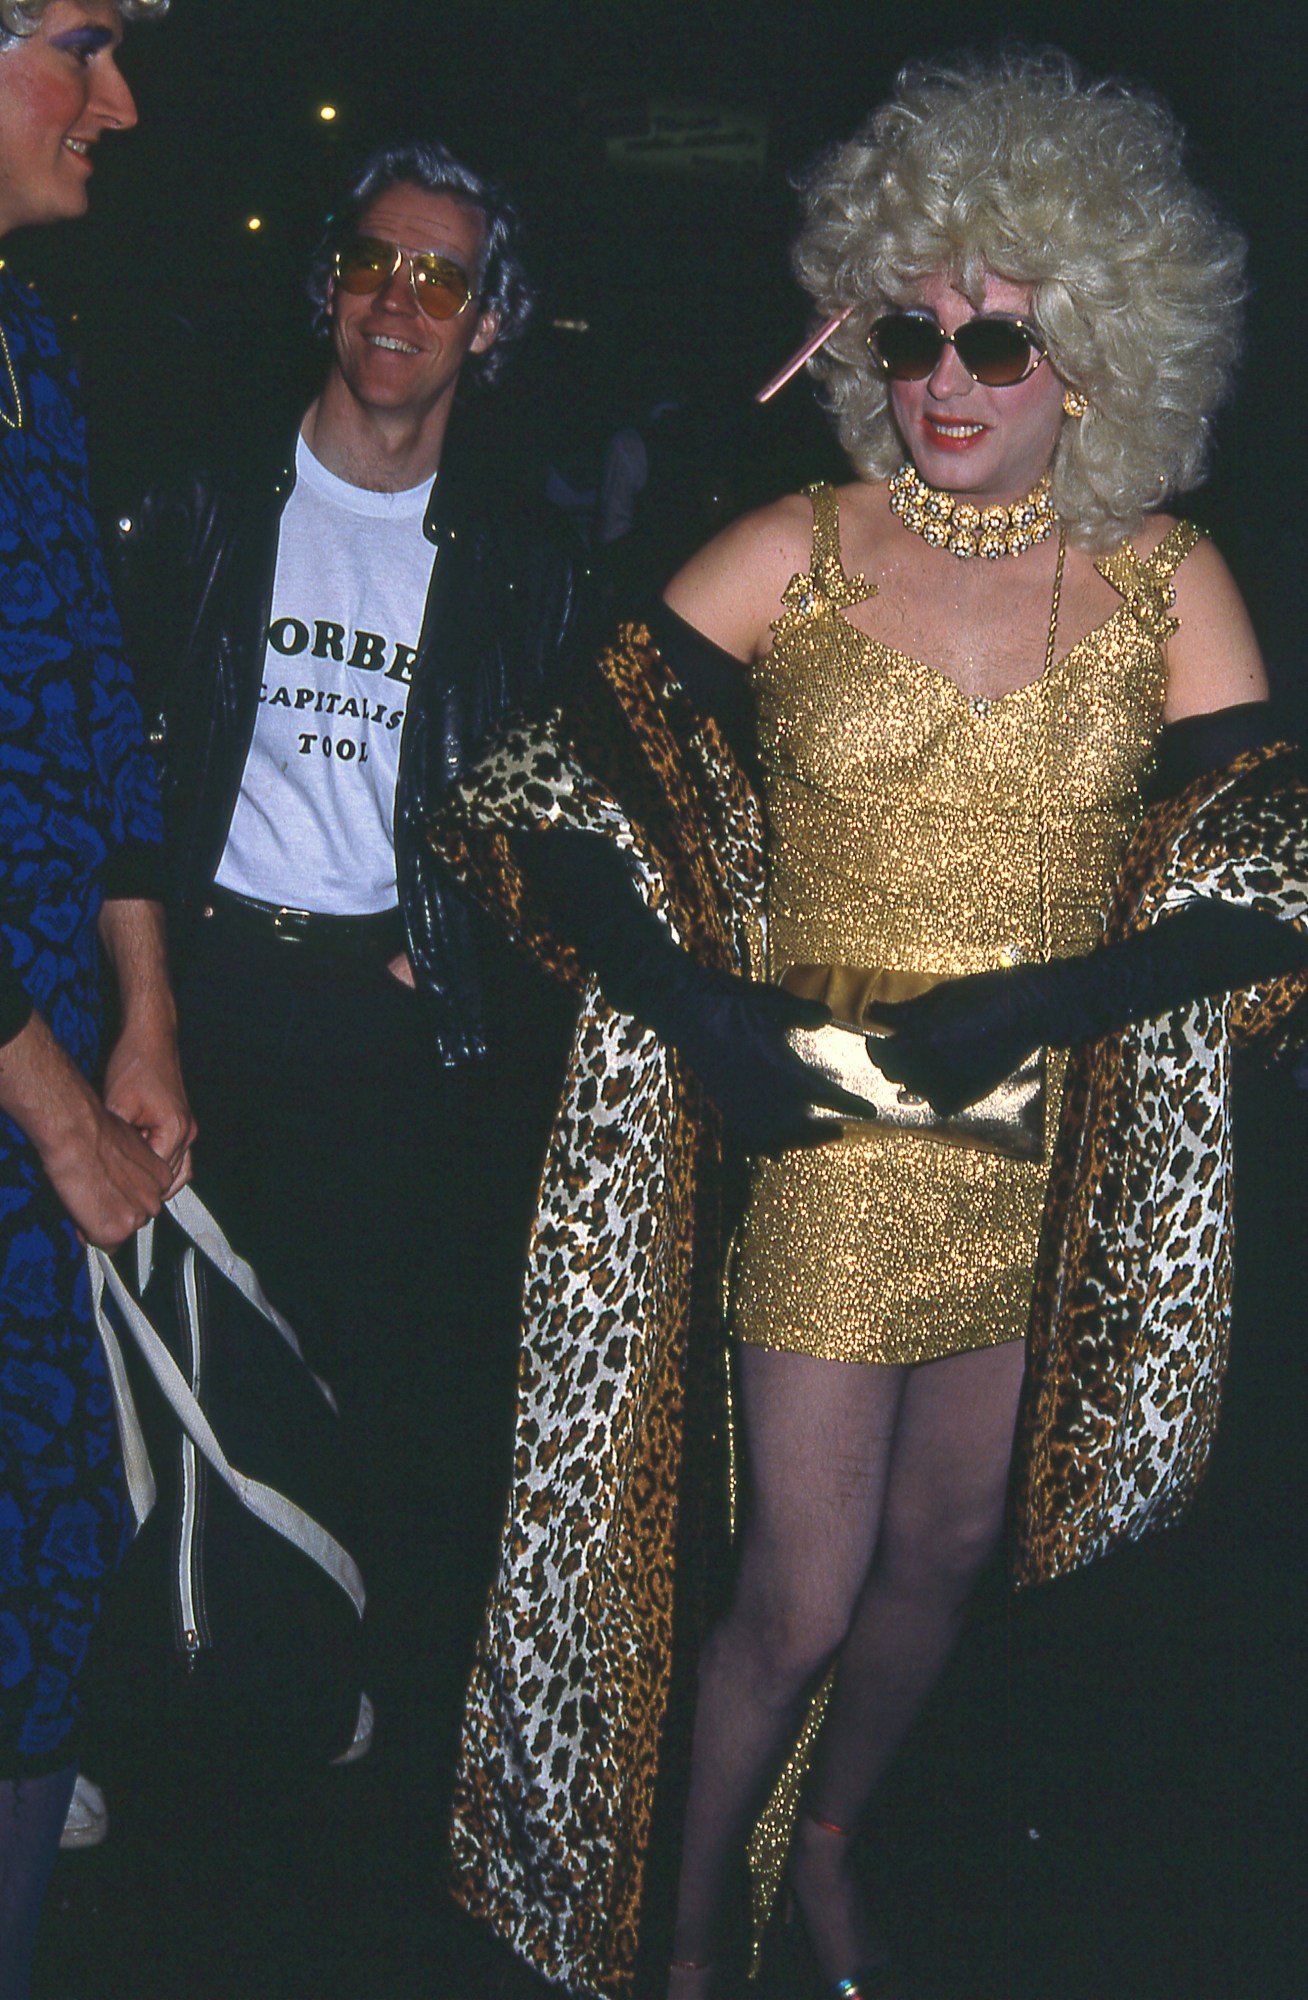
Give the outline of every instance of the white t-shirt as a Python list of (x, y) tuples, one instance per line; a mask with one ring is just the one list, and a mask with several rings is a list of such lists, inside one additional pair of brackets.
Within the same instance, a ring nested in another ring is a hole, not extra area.
[(391, 908), (398, 901), (392, 827), (401, 732), (435, 554), (422, 529), (433, 483), (385, 494), (354, 487), (328, 471), (300, 438), (296, 456), (297, 479), (281, 519), (260, 707), (217, 879), (221, 886), (260, 900), (321, 913), (364, 914)]

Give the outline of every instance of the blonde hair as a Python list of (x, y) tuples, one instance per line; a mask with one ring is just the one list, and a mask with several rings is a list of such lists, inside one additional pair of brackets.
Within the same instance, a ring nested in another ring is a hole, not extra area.
[(1064, 423), (1051, 468), (1055, 507), (1079, 544), (1101, 550), (1138, 529), (1146, 512), (1199, 483), (1205, 467), (1214, 413), (1229, 388), (1240, 345), (1246, 242), (1182, 170), (1182, 130), (1159, 98), (1119, 81), (1085, 81), (1066, 57), (1052, 51), (947, 67), (910, 67), (901, 72), (895, 94), (849, 142), (830, 148), (799, 181), (805, 219), (794, 248), (794, 269), (824, 318), (853, 303), (854, 311), (811, 365), (850, 461), (868, 480), (886, 477), (905, 456), (888, 407), (887, 385), (868, 357), (864, 338), (873, 321), (893, 306), (912, 303), (922, 280), (943, 272), (977, 304), (988, 273), (1032, 288), (1031, 311), (1057, 373), (1089, 401), (1085, 417)]
[[(0, 0), (0, 48), (0, 52), (17, 41), (34, 33), (49, 0)], [(160, 18), (166, 11), (170, 0), (114, 0), (123, 19)]]

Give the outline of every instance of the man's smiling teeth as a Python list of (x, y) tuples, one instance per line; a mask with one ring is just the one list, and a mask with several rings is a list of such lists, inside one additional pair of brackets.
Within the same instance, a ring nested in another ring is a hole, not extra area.
[(89, 155), (90, 145), (86, 140), (67, 137), (61, 142), (69, 150), (79, 155)]
[(416, 346), (394, 337), (373, 334), (369, 334), (367, 338), (370, 344), (388, 351), (393, 351), (406, 354), (416, 354), (420, 351)]

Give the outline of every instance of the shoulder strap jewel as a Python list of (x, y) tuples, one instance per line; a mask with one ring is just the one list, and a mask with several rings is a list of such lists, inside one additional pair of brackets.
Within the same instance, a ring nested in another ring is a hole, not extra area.
[(1095, 564), (1096, 569), (1121, 596), (1142, 630), (1158, 643), (1163, 643), (1178, 630), (1179, 621), (1170, 614), (1175, 595), (1170, 579), (1202, 534), (1193, 523), (1178, 521), (1148, 557), (1142, 559), (1127, 540)]
[(848, 577), (841, 562), (839, 532), (839, 503), (835, 489), (824, 482), (803, 489), (812, 506), (814, 520), (811, 570), (794, 574), (782, 595), (788, 616), (776, 623), (774, 630), (796, 618), (809, 619), (858, 604), (877, 594), (877, 589), (861, 572)]

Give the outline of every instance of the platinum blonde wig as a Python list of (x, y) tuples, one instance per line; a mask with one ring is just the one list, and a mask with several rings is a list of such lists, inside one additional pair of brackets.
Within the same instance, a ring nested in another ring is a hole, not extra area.
[[(0, 0), (0, 53), (35, 31), (48, 4), (48, 0)], [(167, 10), (170, 0), (115, 0), (118, 11), (125, 20), (161, 17)]]
[(1032, 288), (1031, 312), (1057, 374), (1089, 400), (1085, 416), (1064, 423), (1051, 468), (1054, 505), (1077, 543), (1102, 550), (1138, 529), (1146, 512), (1203, 478), (1214, 413), (1229, 388), (1240, 345), (1246, 243), (1182, 170), (1182, 132), (1161, 100), (1118, 81), (1087, 82), (1058, 52), (946, 67), (910, 67), (901, 72), (895, 94), (849, 142), (830, 148), (799, 181), (805, 218), (794, 248), (794, 270), (824, 319), (853, 304), (849, 317), (811, 364), (845, 450), (864, 478), (885, 478), (905, 457), (889, 408), (887, 385), (869, 358), (864, 336), (882, 312), (915, 302), (921, 282), (941, 272), (978, 304), (987, 272)]

